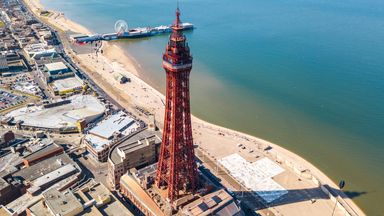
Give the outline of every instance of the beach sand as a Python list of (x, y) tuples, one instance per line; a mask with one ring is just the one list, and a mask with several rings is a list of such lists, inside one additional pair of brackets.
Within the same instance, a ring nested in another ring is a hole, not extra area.
[[(307, 196), (306, 191), (312, 188), (319, 189), (319, 182), (323, 185), (328, 185), (333, 188), (338, 188), (335, 183), (317, 168), (303, 158), (273, 143), (242, 133), (215, 125), (209, 123), (192, 116), (194, 142), (198, 145), (199, 152), (203, 153), (213, 161), (234, 153), (238, 153), (252, 163), (257, 158), (267, 157), (278, 163), (286, 170), (285, 174), (276, 177), (276, 181), (288, 190), (297, 191), (303, 191), (302, 196)], [(76, 62), (80, 62), (79, 66), (101, 87), (113, 98), (129, 111), (139, 115), (145, 122), (150, 122), (152, 118), (138, 111), (137, 107), (144, 109), (154, 114), (157, 126), (162, 128), (164, 115), (164, 95), (143, 81), (142, 73), (137, 63), (131, 56), (118, 46), (110, 42), (103, 42), (103, 55), (92, 53), (76, 54), (65, 43), (66, 51)], [(269, 209), (276, 215), (331, 215), (335, 204), (335, 198), (331, 199), (319, 199), (313, 204), (310, 200), (292, 201), (287, 201), (282, 205), (277, 205)], [(87, 34), (91, 33), (88, 29), (66, 18), (62, 13), (53, 11), (49, 17), (41, 17), (39, 12), (45, 9), (38, 0), (26, 0), (25, 2), (36, 15), (52, 26), (63, 32), (69, 31)], [(359, 207), (349, 198), (341, 199), (339, 196), (338, 201), (344, 206), (338, 205), (334, 215), (345, 215), (345, 208), (353, 215), (365, 215)], [(131, 82), (121, 85), (116, 78), (119, 74), (123, 74), (130, 78)], [(239, 190), (222, 178), (224, 185), (234, 191)], [(241, 150), (237, 145), (243, 143), (247, 150)], [(272, 148), (267, 151), (263, 150), (268, 147)], [(64, 42), (69, 43), (68, 41), (62, 38)], [(159, 67), (159, 71), (164, 70)], [(254, 150), (251, 154), (250, 149)]]

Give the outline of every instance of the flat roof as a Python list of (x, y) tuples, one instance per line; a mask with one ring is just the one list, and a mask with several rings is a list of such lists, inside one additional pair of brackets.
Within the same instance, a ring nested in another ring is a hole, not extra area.
[(0, 69), (8, 69), (8, 63), (6, 57), (2, 55), (0, 55)]
[(23, 158), (17, 153), (18, 154), (11, 153), (1, 157), (0, 158), (0, 168), (1, 172), (0, 173), (0, 177), (2, 177), (14, 172), (17, 171), (16, 165), (17, 166), (23, 163)]
[(150, 136), (149, 136), (131, 143), (127, 143), (124, 145), (119, 145), (117, 148), (120, 153), (125, 155), (126, 154), (130, 154), (128, 153), (134, 152), (153, 143), (154, 144), (159, 143), (161, 140), (154, 134)]
[(248, 188), (253, 191), (259, 196), (264, 199), (265, 202), (270, 203), (284, 195), (288, 193), (286, 189), (273, 180), (273, 176), (274, 177), (285, 171), (283, 168), (268, 158), (266, 157), (263, 158), (251, 163), (236, 153), (235, 153), (222, 158), (218, 162), (223, 165), (235, 179), (242, 183)]
[(79, 78), (75, 77), (70, 77), (63, 79), (55, 80), (52, 84), (54, 87), (55, 88), (60, 92), (66, 91), (82, 87), (83, 83)]
[(0, 216), (11, 216), (12, 214), (7, 210), (5, 206), (1, 205), (0, 206)]
[(45, 198), (45, 202), (47, 206), (52, 212), (55, 215), (66, 215), (74, 212), (78, 209), (83, 209), (82, 205), (77, 199), (71, 191), (67, 191), (63, 193), (59, 192), (56, 188), (53, 188), (43, 193), (43, 197)]
[(127, 128), (134, 123), (135, 123), (135, 120), (131, 117), (125, 113), (121, 111), (117, 113), (109, 116), (102, 121), (96, 126), (89, 131), (89, 133), (103, 138), (106, 139), (110, 139), (116, 131), (117, 132), (122, 132)]
[(50, 183), (51, 182), (61, 178), (61, 177), (69, 175), (77, 171), (77, 169), (74, 164), (67, 164), (45, 175), (40, 177), (33, 181), (33, 186), (36, 187), (42, 187), (45, 185)]
[[(129, 136), (124, 139), (120, 141), (120, 143), (116, 145), (112, 148), (110, 152), (109, 157), (115, 165), (116, 164), (121, 163), (121, 157), (119, 153), (119, 151), (123, 151), (125, 150), (132, 151), (132, 148), (130, 150), (130, 146), (131, 147), (135, 146), (136, 149), (140, 148), (140, 146), (136, 146), (137, 141), (145, 139), (149, 137), (151, 137), (155, 136), (156, 140), (156, 142), (161, 142), (161, 132), (157, 131), (153, 131), (146, 129), (136, 134)], [(143, 147), (147, 146), (145, 145), (141, 145), (141, 147)]]
[(46, 146), (29, 155), (23, 158), (28, 161), (33, 161), (41, 158), (48, 154), (55, 152), (61, 150), (59, 149), (63, 150), (64, 149), (60, 146), (54, 143), (51, 144)]
[(95, 97), (90, 95), (75, 95), (68, 98), (71, 102), (71, 103), (46, 109), (41, 106), (25, 107), (12, 111), (5, 116), (10, 117), (14, 117), (14, 122), (23, 121), (23, 125), (35, 127), (46, 128), (52, 128), (54, 129), (72, 127), (77, 127), (76, 122), (82, 119), (95, 118), (104, 114), (105, 108), (103, 104)]
[(32, 152), (32, 154), (54, 143), (54, 141), (52, 139), (48, 138), (41, 138), (43, 139), (39, 139), (36, 143), (36, 140), (30, 141), (29, 140), (28, 145), (27, 147), (28, 151)]
[(92, 134), (87, 134), (84, 138), (92, 147), (94, 150), (98, 151), (102, 151), (104, 148), (104, 146), (110, 144), (110, 140), (105, 139), (94, 135)]
[(208, 215), (218, 215), (227, 216), (240, 215), (241, 209), (235, 204), (233, 199), (224, 189), (220, 189), (220, 190), (210, 193), (186, 205), (183, 209), (183, 213), (189, 216)]
[(27, 181), (32, 181), (53, 171), (56, 170), (66, 164), (70, 164), (76, 163), (72, 161), (72, 160), (67, 154), (63, 153), (63, 154), (58, 155), (44, 160), (29, 167), (20, 170), (12, 175), (14, 177), (20, 177)]
[(131, 216), (135, 215), (131, 213), (102, 183), (99, 183), (91, 182), (76, 192), (84, 201), (84, 202), (88, 202), (91, 199), (95, 199), (97, 203), (104, 203), (103, 207), (100, 208), (96, 211), (96, 209), (92, 210), (95, 212), (99, 212), (102, 213), (99, 215), (118, 215)]
[(47, 208), (45, 206), (42, 199), (41, 201), (40, 199), (40, 201), (36, 203), (28, 208), (29, 210), (30, 212), (31, 210), (32, 215), (37, 216), (50, 216), (51, 214)]
[(64, 63), (60, 61), (60, 62), (51, 63), (45, 64), (45, 66), (49, 72), (50, 71), (65, 70), (69, 68), (64, 64)]

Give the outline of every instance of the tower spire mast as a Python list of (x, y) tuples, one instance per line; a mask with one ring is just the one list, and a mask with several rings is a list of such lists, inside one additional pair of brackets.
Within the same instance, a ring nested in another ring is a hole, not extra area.
[(177, 6), (176, 13), (176, 19), (171, 27), (173, 31), (171, 35), (165, 51), (163, 55), (163, 64), (166, 74), (166, 99), (164, 124), (162, 142), (160, 149), (160, 154), (156, 177), (156, 183), (157, 187), (167, 189), (167, 197), (171, 202), (180, 197), (180, 193), (192, 193), (196, 192), (197, 186), (197, 169), (194, 156), (190, 108), (189, 85), (189, 77), (192, 66), (192, 58), (188, 44), (180, 26), (180, 11)]
[(177, 4), (176, 15), (176, 19), (174, 25), (177, 27), (179, 27), (181, 22), (180, 19), (180, 13), (179, 4), (179, 0), (177, 0)]

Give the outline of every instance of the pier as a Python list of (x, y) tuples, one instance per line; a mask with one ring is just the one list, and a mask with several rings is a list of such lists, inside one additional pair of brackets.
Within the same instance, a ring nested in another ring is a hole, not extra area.
[[(89, 43), (102, 40), (107, 41), (122, 39), (135, 38), (140, 38), (153, 36), (161, 34), (170, 33), (172, 32), (171, 25), (165, 26), (167, 25), (163, 25), (156, 27), (141, 27), (129, 29), (127, 24), (124, 20), (120, 20), (115, 23), (115, 33), (110, 33), (90, 35), (76, 35), (72, 36), (72, 40), (77, 43), (82, 44)], [(181, 23), (180, 25), (183, 30), (192, 30), (194, 27), (194, 25), (190, 23)]]

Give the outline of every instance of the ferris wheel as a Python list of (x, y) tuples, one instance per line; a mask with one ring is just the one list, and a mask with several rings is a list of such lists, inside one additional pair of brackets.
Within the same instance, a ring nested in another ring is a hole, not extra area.
[(118, 20), (117, 22), (116, 20), (115, 27), (115, 32), (119, 35), (123, 34), (123, 33), (128, 31), (128, 25), (126, 21), (122, 20)]

